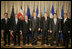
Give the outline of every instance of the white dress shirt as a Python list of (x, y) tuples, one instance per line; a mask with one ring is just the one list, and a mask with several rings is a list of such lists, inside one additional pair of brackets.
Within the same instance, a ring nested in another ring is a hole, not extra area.
[(25, 20), (26, 23), (28, 23), (28, 20)]
[(34, 16), (34, 19), (36, 19), (36, 16)]
[(18, 21), (18, 20), (19, 19), (15, 19), (16, 25)]
[(57, 19), (58, 18), (54, 18), (54, 23), (56, 26)]
[(7, 20), (7, 18), (4, 19)]
[(7, 18), (5, 18), (6, 24), (7, 22)]

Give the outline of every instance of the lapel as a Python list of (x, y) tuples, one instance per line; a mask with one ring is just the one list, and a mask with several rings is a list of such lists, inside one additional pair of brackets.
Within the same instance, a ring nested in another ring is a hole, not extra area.
[(68, 17), (65, 21), (65, 24), (68, 20)]
[(65, 20), (65, 23), (64, 23), (64, 18), (63, 20), (64, 25), (65, 24), (67, 22), (68, 18)]
[[(27, 25), (29, 23), (24, 20)], [(27, 19), (27, 21), (28, 21), (28, 20)]]
[(56, 26), (58, 23), (58, 19), (57, 17)]
[(53, 18), (53, 23), (55, 26), (54, 20)]

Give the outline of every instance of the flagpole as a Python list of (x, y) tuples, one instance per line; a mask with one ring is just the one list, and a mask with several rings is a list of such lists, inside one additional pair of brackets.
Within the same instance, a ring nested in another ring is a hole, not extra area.
[(12, 2), (12, 8), (14, 8), (14, 2)]
[(14, 6), (14, 1), (13, 4), (12, 6)]
[[(58, 1), (59, 7), (61, 9), (60, 6), (61, 6), (60, 1)], [(60, 13), (59, 16), (60, 14), (60, 20), (61, 18), (61, 11)], [(58, 10), (60, 11), (62, 10), (60, 10)]]
[(35, 11), (35, 0), (34, 2), (34, 13)]
[(4, 3), (4, 14), (5, 12), (5, 1)]
[[(58, 1), (58, 6), (56, 11), (58, 12), (58, 15), (57, 16), (59, 16), (59, 10), (58, 10), (59, 9), (59, 1)], [(58, 10), (58, 11), (57, 10)]]
[(7, 11), (7, 0), (6, 2), (6, 13)]
[[(18, 15), (18, 8), (17, 6), (16, 12)], [(18, 3), (15, 4), (18, 5)]]
[(35, 0), (34, 3), (34, 11), (32, 12), (35, 12)]
[(25, 0), (24, 2), (24, 18), (25, 16)]
[(41, 0), (40, 2), (40, 17), (41, 15)]
[(32, 15), (33, 17), (33, 12), (35, 12), (35, 0), (34, 3)]
[(50, 2), (49, 5), (49, 11), (48, 9), (49, 13), (49, 19), (50, 17)]
[(22, 0), (21, 2), (21, 7), (22, 5)]
[(58, 12), (57, 9), (58, 11), (58, 6), (57, 5), (58, 5), (56, 1), (56, 8), (57, 17), (58, 19)]
[(40, 19), (41, 17), (41, 1), (39, 1), (40, 7)]

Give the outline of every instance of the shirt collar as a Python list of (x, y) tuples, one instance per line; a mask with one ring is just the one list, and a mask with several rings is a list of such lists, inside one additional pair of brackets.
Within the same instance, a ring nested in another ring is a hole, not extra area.
[(63, 19), (66, 20), (68, 18)]
[(7, 18), (4, 19), (7, 20)]
[(26, 19), (25, 21), (27, 21)]
[(36, 19), (36, 16), (33, 17)]
[(53, 18), (56, 19), (58, 18)]
[(14, 20), (19, 20), (17, 18)]

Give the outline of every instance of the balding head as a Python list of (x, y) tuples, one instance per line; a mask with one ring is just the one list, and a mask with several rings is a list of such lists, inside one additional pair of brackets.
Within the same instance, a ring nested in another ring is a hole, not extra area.
[(46, 11), (44, 14), (44, 17), (47, 17), (48, 16)]
[(25, 20), (28, 20), (28, 16), (26, 14), (25, 16)]

